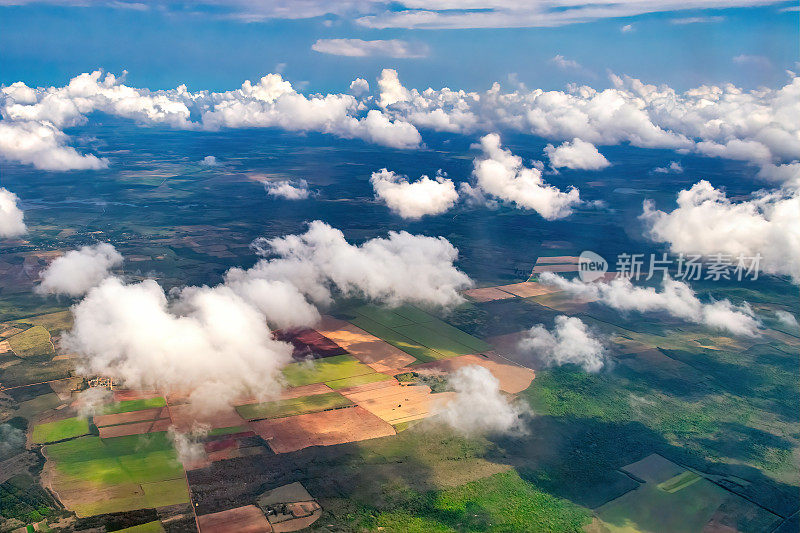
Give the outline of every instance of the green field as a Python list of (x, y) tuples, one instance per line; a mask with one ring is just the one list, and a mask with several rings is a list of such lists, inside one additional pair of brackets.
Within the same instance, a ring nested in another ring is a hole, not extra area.
[(244, 418), (248, 420), (277, 418), (325, 410), (352, 405), (352, 402), (340, 394), (335, 392), (261, 403), (244, 405), (236, 407), (237, 412)]
[(210, 436), (218, 436), (239, 433), (251, 431), (248, 426), (231, 426), (233, 427), (215, 428), (210, 430), (208, 434)]
[(73, 324), (73, 318), (70, 309), (51, 313), (29, 317), (15, 322), (22, 325), (27, 324), (34, 326), (38, 325), (42, 326), (51, 332), (55, 333), (70, 329)]
[(83, 418), (74, 417), (58, 421), (36, 425), (33, 430), (31, 440), (35, 443), (42, 444), (59, 441), (88, 434), (90, 429), (87, 419)]
[(415, 307), (405, 306), (394, 309), (389, 309), (373, 306), (362, 306), (353, 309), (354, 317), (350, 320), (353, 324), (378, 337), (415, 357), (420, 362), (428, 362), (440, 359), (484, 351), (491, 349), (487, 343), (454, 327), (439, 319)]
[(364, 510), (360, 525), (369, 530), (378, 529), (389, 532), (418, 532), (485, 531), (496, 532), (519, 531), (581, 532), (583, 527), (591, 521), (589, 511), (568, 502), (545, 493), (525, 481), (514, 471), (497, 474), (459, 486), (443, 490), (421, 493), (408, 489), (399, 491), (394, 497), (392, 509), (382, 510)]
[(348, 354), (344, 354), (306, 362), (292, 363), (283, 368), (283, 374), (289, 386), (298, 386), (332, 381), (375, 373), (373, 369)]
[(380, 373), (374, 373), (372, 374), (366, 374), (325, 382), (326, 385), (331, 388), (336, 390), (382, 381), (386, 381), (392, 379), (390, 376)]
[(601, 507), (596, 511), (607, 527), (614, 533), (670, 531), (676, 533), (694, 533), (702, 530), (730, 493), (714, 484), (698, 476), (697, 480), (684, 488), (671, 493), (661, 490), (651, 483), (646, 483)]
[(110, 405), (104, 406), (102, 410), (102, 414), (117, 414), (142, 410), (146, 409), (166, 406), (166, 400), (162, 397), (155, 397), (146, 399), (128, 400), (121, 401)]
[(44, 447), (44, 452), (49, 461), (54, 463), (53, 483), (56, 490), (79, 491), (83, 488), (91, 495), (102, 491), (103, 497), (94, 496), (69, 507), (80, 515), (84, 516), (189, 502), (189, 498), (182, 467), (166, 432), (103, 439), (91, 435)]
[(702, 477), (691, 471), (686, 471), (664, 482), (657, 485), (658, 488), (669, 493), (674, 493), (683, 489), (702, 479)]
[(160, 521), (154, 521), (134, 526), (120, 530), (117, 530), (117, 533), (163, 533), (164, 529)]
[(50, 356), (54, 355), (54, 348), (51, 339), (50, 332), (44, 327), (40, 325), (36, 325), (7, 339), (11, 348), (18, 357), (24, 358), (29, 357)]

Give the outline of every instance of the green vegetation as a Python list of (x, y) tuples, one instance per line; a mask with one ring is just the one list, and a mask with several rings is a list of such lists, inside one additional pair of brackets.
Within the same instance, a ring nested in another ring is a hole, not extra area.
[(84, 418), (73, 417), (58, 421), (36, 425), (33, 430), (32, 442), (42, 444), (60, 441), (88, 434), (90, 430), (88, 420)]
[(352, 323), (417, 358), (419, 362), (429, 362), (434, 360), (483, 351), (490, 349), (488, 344), (415, 307), (405, 306), (393, 310), (374, 306), (362, 306), (354, 309), (355, 317), (351, 319)]
[(248, 420), (274, 418), (289, 416), (332, 409), (352, 405), (351, 401), (337, 392), (327, 393), (261, 403), (244, 405), (236, 407), (237, 412), (244, 418)]
[(56, 333), (70, 329), (73, 324), (73, 318), (70, 310), (65, 310), (56, 312), (29, 317), (21, 320), (17, 320), (16, 323), (21, 325), (42, 326), (52, 333)]
[(51, 356), (55, 354), (54, 349), (51, 339), (50, 332), (44, 327), (40, 325), (36, 325), (7, 339), (11, 348), (17, 356), (23, 358), (32, 357)]
[(162, 397), (156, 397), (152, 398), (120, 401), (104, 407), (101, 414), (117, 414), (153, 408), (166, 406), (166, 400)]
[(248, 426), (231, 426), (233, 427), (215, 428), (210, 430), (208, 434), (210, 436), (219, 436), (231, 434), (240, 433), (251, 431)]
[(15, 518), (27, 522), (37, 522), (52, 514), (57, 507), (52, 497), (28, 474), (21, 474), (12, 477), (0, 485), (0, 515), (6, 519)]
[(375, 374), (374, 370), (348, 354), (344, 354), (311, 361), (289, 364), (282, 370), (289, 386), (298, 386), (331, 381), (369, 374)]
[(684, 485), (683, 490), (676, 490), (669, 492), (660, 489), (648, 482), (596, 510), (604, 523), (613, 533), (643, 531), (668, 531), (678, 533), (692, 533), (701, 531), (730, 493), (710, 482), (699, 477), (690, 484)]
[(382, 381), (391, 380), (390, 376), (378, 372), (370, 374), (367, 374), (325, 382), (327, 386), (333, 389), (342, 389)]
[[(155, 501), (170, 502), (159, 505), (189, 502), (182, 466), (166, 432), (103, 439), (93, 436), (82, 437), (61, 443), (46, 446), (43, 453), (54, 462), (53, 483), (57, 490), (80, 491), (84, 488), (93, 495), (84, 502), (72, 503), (70, 509), (84, 516), (152, 507)], [(98, 491), (103, 491), (105, 497), (97, 498)]]
[(126, 528), (121, 530), (117, 530), (117, 533), (162, 533), (165, 531), (163, 527), (159, 521), (155, 521)]
[(658, 488), (669, 493), (673, 493), (685, 488), (703, 478), (691, 471), (686, 471), (664, 482), (657, 485)]
[(503, 532), (507, 531), (580, 532), (590, 521), (590, 515), (587, 510), (543, 492), (533, 485), (523, 480), (513, 471), (495, 474), (480, 480), (444, 490), (420, 493), (411, 489), (388, 487), (391, 507), (385, 510), (364, 508), (359, 526), (371, 529), (380, 528), (389, 532), (409, 532), (490, 531)]

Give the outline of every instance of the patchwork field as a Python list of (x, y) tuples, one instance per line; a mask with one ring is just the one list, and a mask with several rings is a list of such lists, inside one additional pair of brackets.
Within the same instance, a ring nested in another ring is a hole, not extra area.
[(235, 531), (245, 533), (268, 533), (273, 531), (270, 525), (262, 511), (254, 505), (250, 505), (219, 512), (202, 515), (197, 516), (200, 533), (225, 533), (231, 531)]
[(73, 417), (57, 421), (35, 425), (31, 438), (32, 442), (40, 444), (50, 443), (89, 434), (90, 429), (89, 424), (86, 418)]
[(22, 358), (48, 356), (54, 355), (55, 351), (51, 339), (50, 332), (44, 327), (40, 325), (36, 325), (21, 332), (9, 337), (6, 341), (15, 355)]
[(344, 348), (352, 355), (378, 372), (391, 371), (401, 368), (416, 362), (416, 358), (381, 339), (348, 322), (336, 319), (330, 316), (323, 316), (321, 323), (317, 326), (318, 330)]
[(348, 399), (390, 424), (399, 424), (424, 418), (429, 415), (436, 401), (445, 401), (451, 398), (456, 393), (448, 392), (432, 395), (429, 387), (423, 385), (419, 386), (403, 386), (395, 380), (358, 387), (342, 392)]
[(359, 376), (372, 376), (376, 381), (387, 377), (377, 373), (371, 368), (349, 354), (344, 354), (311, 361), (293, 363), (284, 367), (283, 374), (288, 384), (293, 387), (319, 383), (338, 382)]

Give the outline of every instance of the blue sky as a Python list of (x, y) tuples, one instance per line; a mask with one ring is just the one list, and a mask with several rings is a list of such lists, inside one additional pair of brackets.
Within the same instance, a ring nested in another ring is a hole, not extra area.
[[(601, 17), (589, 22), (553, 27), (458, 29), (367, 28), (355, 16), (331, 14), (291, 20), (266, 17), (252, 23), (231, 17), (231, 8), (208, 7), (192, 13), (170, 7), (144, 9), (116, 8), (104, 4), (79, 7), (34, 3), (0, 8), (0, 84), (21, 80), (31, 85), (62, 85), (75, 74), (99, 68), (116, 73), (128, 70), (127, 83), (138, 87), (171, 88), (185, 82), (191, 90), (237, 88), (244, 79), (256, 79), (266, 73), (279, 71), (304, 91), (342, 91), (358, 75), (372, 82), (383, 67), (397, 68), (406, 86), (485, 89), (495, 80), (509, 86), (518, 81), (530, 87), (559, 88), (572, 81), (605, 88), (609, 71), (684, 89), (707, 83), (732, 83), (748, 88), (764, 85), (775, 87), (786, 81), (785, 70), (798, 68), (798, 12), (785, 9), (796, 4), (778, 3), (757, 7), (671, 11), (620, 18)], [(366, 40), (400, 39), (429, 48), (426, 58), (351, 57), (323, 54), (310, 49), (315, 40), (353, 37)], [(558, 54), (581, 65), (559, 68), (551, 59)], [(702, 19), (696, 23), (676, 24), (674, 19)], [(632, 25), (629, 32), (620, 31), (624, 25)]]

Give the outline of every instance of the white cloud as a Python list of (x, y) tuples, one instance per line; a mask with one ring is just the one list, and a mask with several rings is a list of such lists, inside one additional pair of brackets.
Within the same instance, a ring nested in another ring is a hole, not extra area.
[(68, 136), (48, 122), (0, 120), (0, 157), (10, 161), (34, 165), (37, 169), (59, 171), (63, 170), (84, 169), (101, 169), (108, 167), (108, 161), (104, 158), (99, 158), (93, 155), (84, 155), (67, 145)]
[(752, 66), (763, 69), (767, 69), (772, 68), (772, 63), (767, 57), (759, 55), (745, 54), (741, 54), (733, 57), (733, 62), (742, 65), (747, 65)]
[(653, 173), (659, 173), (668, 174), (672, 173), (679, 174), (683, 173), (684, 169), (683, 169), (681, 164), (677, 161), (671, 161), (669, 165), (664, 167), (657, 167), (653, 169)]
[(498, 134), (490, 134), (481, 138), (480, 145), (484, 156), (475, 160), (473, 174), (475, 181), (474, 188), (479, 188), (483, 193), (514, 204), (521, 208), (533, 209), (545, 219), (551, 220), (568, 216), (572, 211), (572, 207), (580, 203), (579, 190), (571, 187), (566, 193), (543, 181), (541, 169), (535, 168), (528, 168), (524, 166), (521, 158), (502, 148)]
[(404, 87), (399, 80), (397, 71), (393, 69), (383, 69), (378, 79), (378, 83), (380, 94), (380, 99), (379, 104), (383, 109), (395, 103), (406, 101), (410, 98), (410, 92)]
[(455, 397), (446, 402), (435, 405), (433, 410), (435, 419), (448, 425), (457, 431), (466, 435), (489, 433), (493, 434), (506, 433), (521, 433), (525, 432), (524, 417), (530, 410), (520, 401), (512, 401), (500, 391), (499, 382), (485, 367), (470, 365), (459, 369), (448, 376), (448, 382), (456, 391)]
[(724, 21), (726, 17), (720, 16), (698, 16), (694, 17), (687, 17), (677, 18), (670, 20), (670, 23), (674, 25), (703, 24), (712, 23), (718, 23)]
[(78, 370), (82, 375), (102, 375), (117, 378), (129, 387), (186, 393), (198, 414), (216, 410), (247, 394), (267, 399), (281, 388), (281, 367), (291, 360), (292, 345), (274, 340), (267, 323), (279, 328), (312, 326), (319, 318), (319, 311), (309, 300), (323, 304), (331, 302), (333, 292), (362, 296), (376, 302), (396, 305), (406, 302), (428, 305), (452, 306), (463, 301), (460, 292), (472, 282), (453, 265), (458, 253), (446, 239), (391, 232), (388, 237), (371, 239), (358, 246), (349, 244), (340, 231), (316, 220), (305, 233), (255, 242), (257, 248), (269, 256), (247, 270), (233, 268), (225, 274), (223, 283), (215, 286), (190, 286), (165, 292), (153, 279), (131, 284), (115, 277), (106, 277), (73, 306), (74, 328), (61, 339), (65, 348), (80, 354)]
[(370, 90), (370, 87), (368, 81), (362, 78), (357, 78), (352, 81), (349, 87), (350, 93), (355, 96), (358, 97), (368, 94)]
[(590, 332), (585, 323), (578, 318), (560, 315), (555, 318), (555, 326), (552, 332), (540, 324), (533, 327), (519, 340), (518, 347), (523, 353), (530, 354), (547, 366), (559, 366), (565, 364), (575, 364), (580, 366), (588, 372), (597, 372), (603, 368), (605, 361), (604, 348), (600, 340)]
[(60, 257), (53, 260), (41, 274), (41, 282), (36, 288), (37, 292), (44, 294), (65, 294), (71, 296), (79, 296), (96, 286), (108, 276), (111, 268), (122, 264), (123, 258), (111, 244), (105, 243), (99, 243), (91, 246), (84, 246), (77, 250), (73, 250)]
[(452, 180), (439, 175), (432, 179), (424, 175), (414, 182), (410, 182), (405, 178), (385, 169), (372, 173), (370, 180), (377, 198), (383, 201), (392, 210), (404, 218), (418, 219), (426, 215), (434, 215), (443, 213), (452, 207), (458, 200), (458, 193)]
[(550, 163), (553, 168), (565, 168), (587, 170), (596, 170), (606, 168), (611, 165), (608, 161), (597, 149), (593, 144), (583, 141), (577, 137), (571, 142), (565, 142), (556, 148), (551, 143), (545, 147), (544, 151), (550, 160)]
[(633, 24), (626, 24), (622, 26), (621, 25), (620, 32), (623, 33), (629, 33), (634, 31), (634, 27)]
[(628, 77), (611, 76), (614, 88), (598, 91), (590, 87), (573, 85), (566, 91), (552, 91), (519, 89), (504, 93), (498, 83), (486, 92), (457, 91), (448, 88), (419, 90), (405, 88), (400, 82), (395, 71), (385, 78), (384, 104), (391, 107), (387, 111), (394, 119), (407, 121), (419, 127), (465, 134), (508, 130), (531, 134), (555, 141), (570, 141), (576, 137), (593, 144), (610, 146), (628, 143), (638, 147), (692, 150), (705, 155), (750, 161), (760, 164), (788, 162), (800, 159), (800, 124), (790, 118), (800, 114), (800, 78), (792, 75), (790, 82), (782, 88), (747, 91), (729, 84), (722, 86), (703, 86), (680, 93), (667, 86), (656, 87)]
[(265, 188), (269, 195), (283, 198), (289, 200), (298, 200), (308, 198), (310, 194), (306, 180), (288, 180), (268, 181), (264, 182)]
[(260, 261), (247, 272), (248, 277), (256, 279), (282, 280), (293, 285), (316, 302), (325, 303), (330, 301), (333, 289), (347, 296), (359, 296), (393, 305), (406, 302), (432, 306), (451, 306), (463, 301), (459, 291), (471, 285), (470, 279), (453, 265), (459, 252), (445, 239), (411, 234), (404, 232), (389, 232), (388, 238), (373, 238), (360, 245), (348, 244), (341, 231), (319, 221), (310, 222), (307, 233), (259, 241), (263, 254), (271, 256)]
[(583, 68), (577, 61), (570, 59), (565, 58), (562, 54), (557, 54), (548, 61), (557, 67), (562, 70), (579, 70)]
[(757, 193), (751, 200), (734, 202), (727, 198), (724, 192), (713, 187), (709, 182), (702, 180), (689, 189), (679, 192), (677, 200), (678, 207), (670, 212), (657, 210), (652, 202), (646, 201), (641, 217), (647, 226), (650, 238), (655, 241), (668, 243), (671, 250), (677, 253), (693, 253), (705, 255), (728, 254), (737, 263), (739, 255), (750, 256), (761, 255), (760, 269), (768, 273), (791, 276), (796, 282), (800, 281), (800, 192), (787, 190)]
[(428, 56), (428, 47), (420, 43), (411, 43), (407, 41), (396, 39), (384, 40), (343, 39), (319, 39), (311, 46), (312, 50), (322, 53), (350, 57), (362, 57), (379, 56), (395, 58), (422, 58)]
[(775, 313), (777, 319), (784, 325), (789, 327), (798, 328), (798, 323), (797, 318), (791, 313), (787, 311), (781, 310), (776, 310)]
[(200, 163), (202, 166), (213, 167), (218, 165), (219, 164), (215, 156), (211, 155), (207, 156), (206, 155)]
[(193, 403), (204, 404), (208, 410), (228, 404), (237, 396), (248, 394), (266, 397), (279, 391), (279, 369), (291, 359), (292, 348), (288, 344), (273, 340), (264, 316), (227, 286), (193, 288), (181, 290), (172, 302), (153, 279), (129, 285), (112, 276), (90, 290), (81, 302), (73, 306), (74, 328), (61, 339), (64, 347), (81, 355), (78, 370), (84, 375), (104, 375), (123, 380), (127, 387), (188, 393)]
[(584, 283), (576, 279), (569, 281), (555, 274), (547, 272), (540, 276), (541, 282), (554, 286), (575, 296), (597, 300), (608, 306), (621, 311), (654, 312), (664, 312), (670, 315), (687, 321), (706, 325), (712, 328), (743, 336), (757, 336), (759, 323), (747, 302), (735, 307), (728, 299), (702, 303), (688, 284), (665, 277), (662, 283), (661, 293), (652, 287), (634, 286), (628, 279), (617, 278), (608, 283)]
[(4, 188), (0, 187), (0, 238), (14, 237), (24, 234), (27, 230), (24, 220), (24, 216), (23, 211), (17, 206), (18, 198), (14, 193)]

